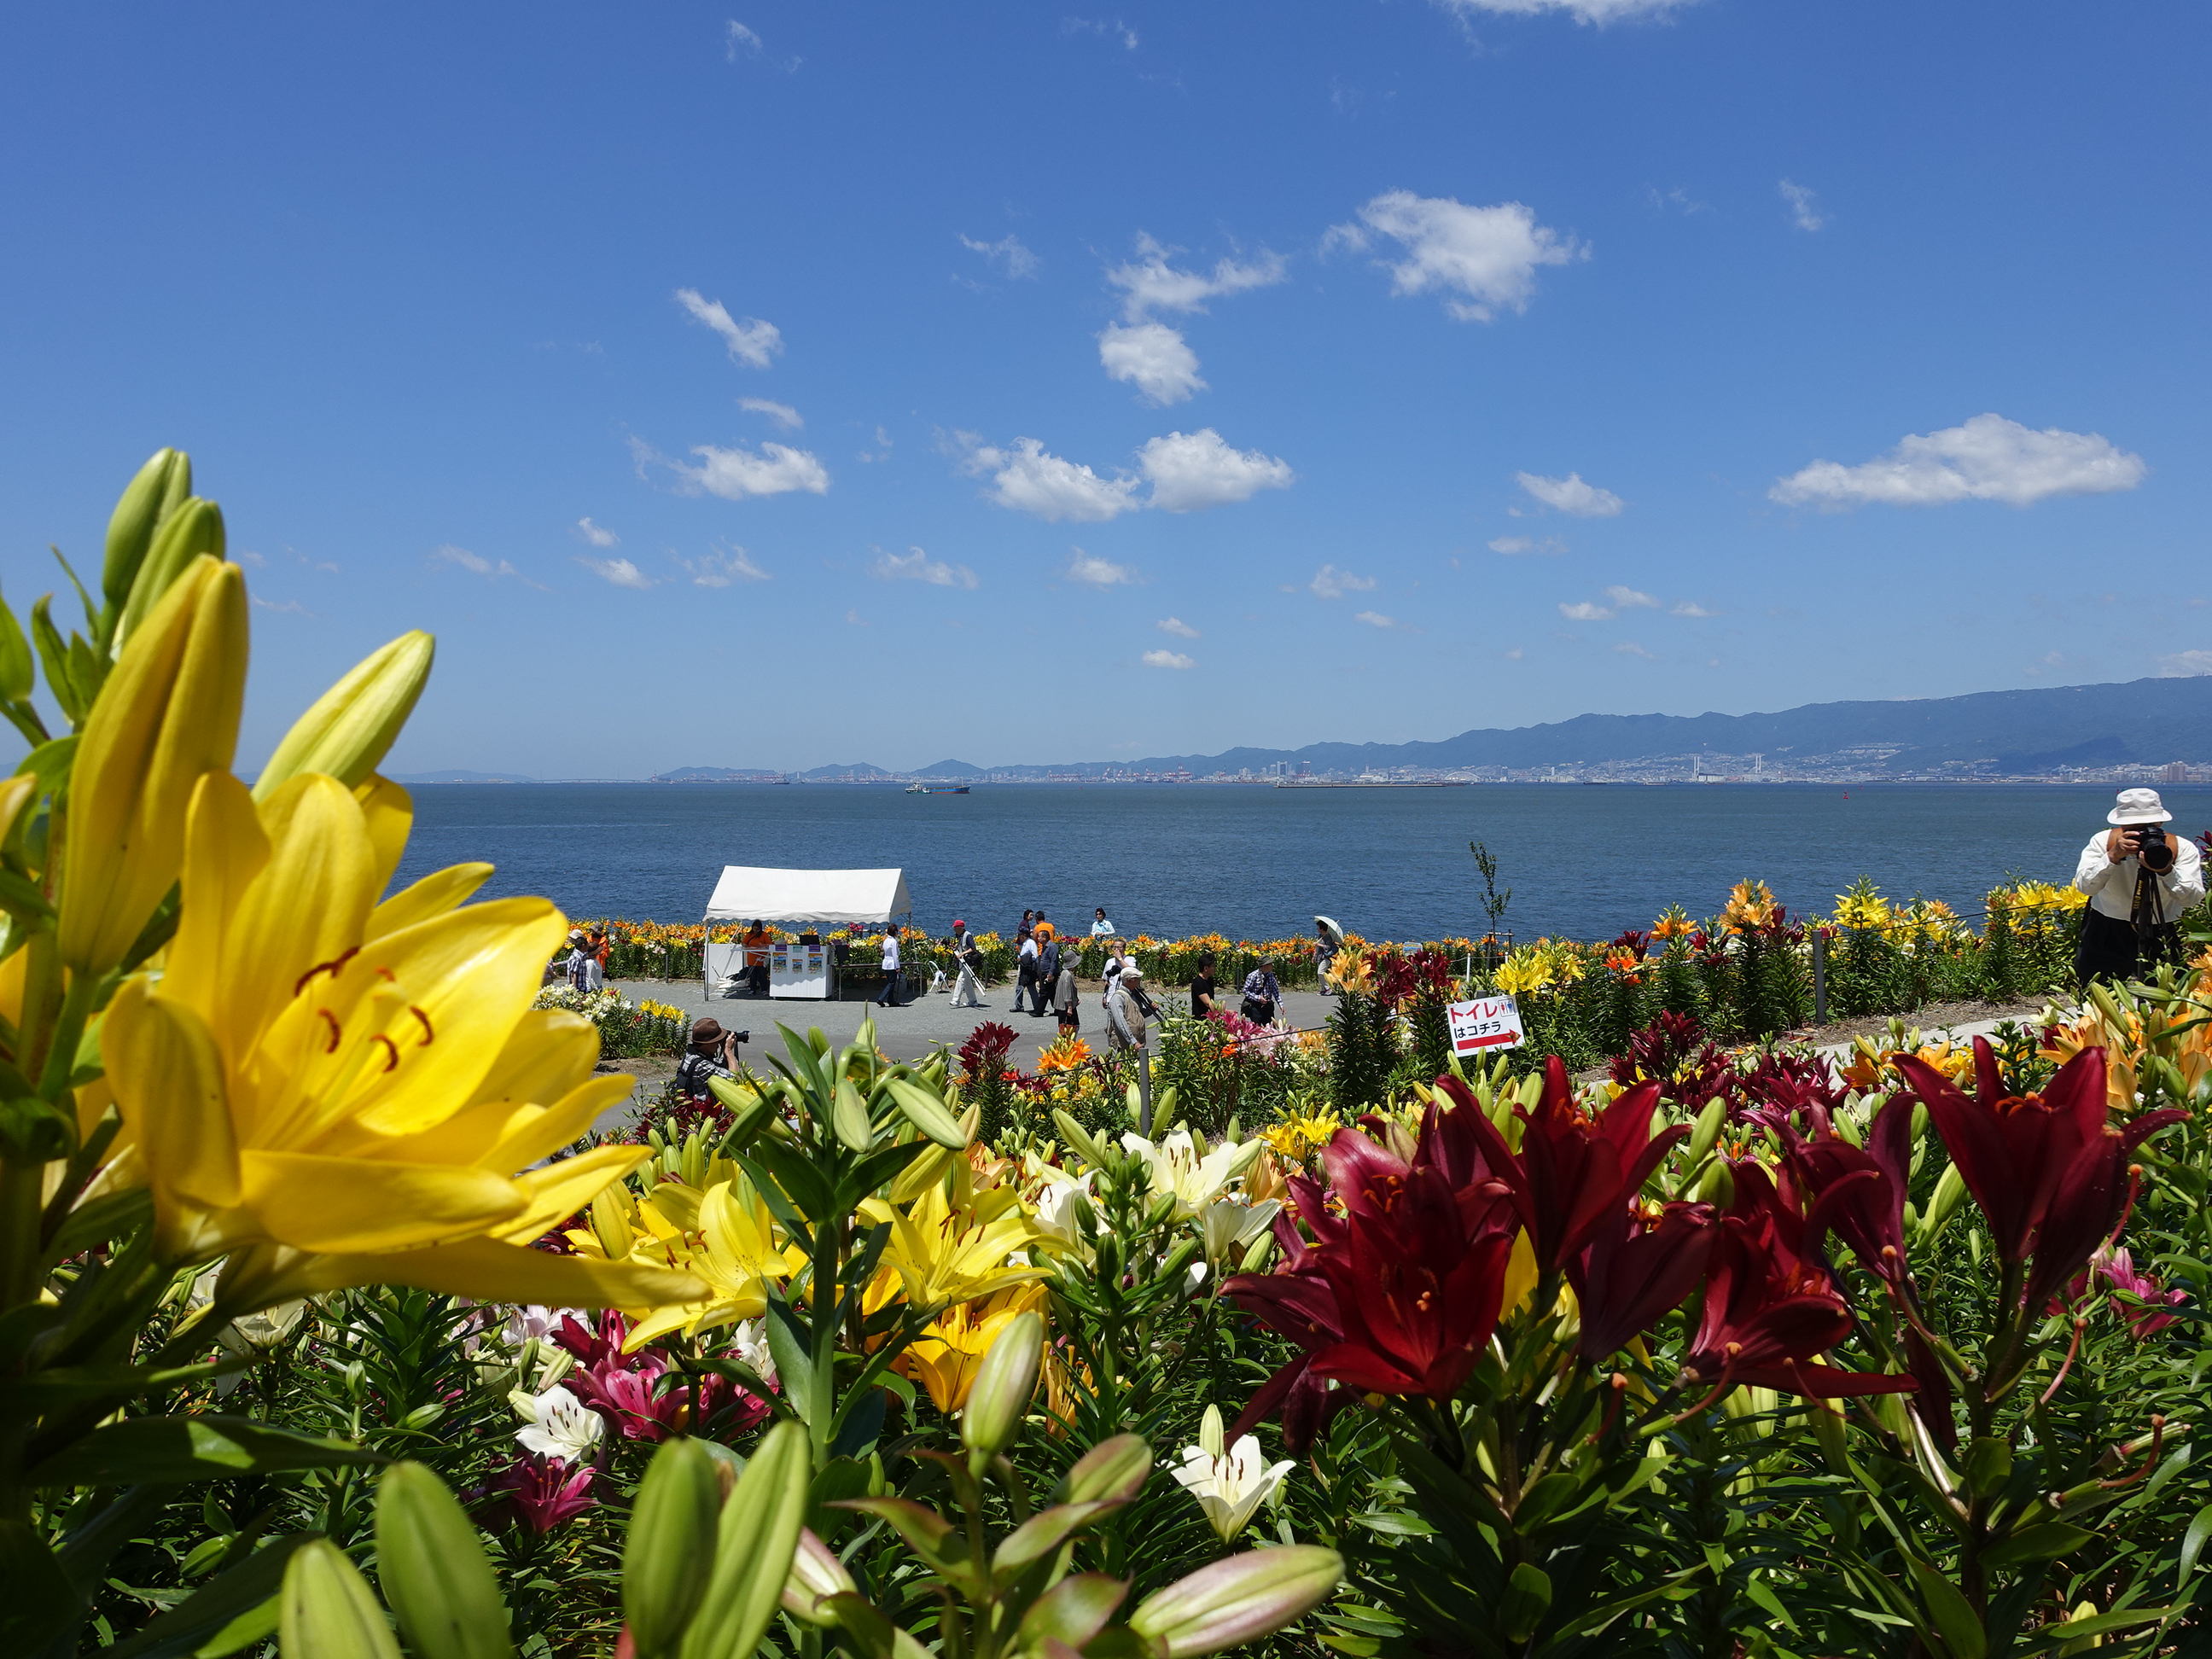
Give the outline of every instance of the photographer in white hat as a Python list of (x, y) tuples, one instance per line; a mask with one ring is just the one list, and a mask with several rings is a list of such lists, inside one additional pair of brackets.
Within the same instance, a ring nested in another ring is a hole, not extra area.
[(2132, 788), (2121, 791), (2107, 820), (2114, 828), (2093, 836), (2081, 854), (2073, 884), (2088, 897), (2076, 948), (2076, 979), (2085, 987), (2093, 978), (2124, 979), (2148, 970), (2159, 962), (2180, 959), (2179, 918), (2206, 896), (2200, 855), (2195, 842), (2170, 835), (2161, 827), (2172, 819), (2154, 789)]

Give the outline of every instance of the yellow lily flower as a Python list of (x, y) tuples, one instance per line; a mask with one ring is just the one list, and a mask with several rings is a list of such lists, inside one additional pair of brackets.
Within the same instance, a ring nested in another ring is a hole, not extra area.
[(1003, 1291), (988, 1298), (945, 1310), (895, 1363), (895, 1367), (911, 1380), (921, 1382), (939, 1412), (949, 1417), (964, 1407), (984, 1358), (1002, 1329), (1024, 1311), (1044, 1311), (1044, 1291), (1042, 1285), (1026, 1285)]
[(630, 1086), (627, 1078), (593, 1079), (597, 1033), (580, 1017), (530, 1007), (542, 970), (566, 925), (550, 902), (526, 897), (462, 907), (484, 869), (447, 871), (378, 903), (405, 830), (404, 793), (374, 780), (362, 798), (323, 774), (293, 778), (258, 807), (240, 781), (217, 771), (193, 792), (185, 842), (182, 922), (158, 972), (134, 975), (111, 1003), (102, 1035), (109, 1080), (155, 1205), (156, 1252), (179, 1266), (229, 1255), (222, 1300), (259, 1304), (360, 1283), (390, 1282), (501, 1301), (597, 1305), (689, 1300), (702, 1289), (689, 1273), (548, 1255), (529, 1245), (649, 1155), (644, 1147), (605, 1146), (538, 1170), (528, 1167), (569, 1144)]
[[(723, 1182), (710, 1188), (698, 1202), (695, 1246), (682, 1243), (647, 1245), (633, 1249), (633, 1261), (658, 1256), (704, 1281), (705, 1296), (655, 1307), (634, 1326), (625, 1343), (626, 1351), (635, 1351), (670, 1331), (680, 1328), (688, 1337), (703, 1329), (762, 1316), (766, 1313), (768, 1281), (787, 1279), (794, 1268), (777, 1245), (770, 1211), (754, 1194), (750, 1206), (741, 1201), (733, 1182)], [(655, 1207), (649, 1199), (640, 1210)]]
[(974, 1207), (954, 1205), (942, 1183), (931, 1187), (902, 1211), (878, 1199), (863, 1200), (859, 1212), (872, 1225), (889, 1222), (894, 1228), (883, 1260), (898, 1273), (908, 1303), (920, 1310), (966, 1302), (1046, 1277), (1047, 1268), (1008, 1264), (1012, 1255), (1042, 1245), (1042, 1234), (1018, 1206), (1018, 1193), (1008, 1187), (984, 1193)]
[(71, 775), (61, 879), (58, 945), (60, 960), (81, 979), (95, 979), (121, 962), (177, 878), (184, 852), (185, 809), (203, 775), (228, 772), (234, 748), (246, 673), (248, 622), (243, 574), (239, 567), (205, 556), (194, 560), (130, 637), (84, 724)]

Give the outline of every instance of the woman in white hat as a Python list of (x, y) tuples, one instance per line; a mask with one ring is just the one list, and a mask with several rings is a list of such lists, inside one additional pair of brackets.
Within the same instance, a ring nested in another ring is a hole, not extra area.
[(2148, 970), (2159, 962), (2179, 960), (2179, 917), (2206, 895), (2199, 851), (2195, 842), (2169, 834), (2161, 827), (2172, 819), (2154, 789), (2132, 788), (2121, 791), (2107, 820), (2113, 828), (2093, 836), (2082, 852), (2073, 885), (2088, 896), (2076, 950), (2076, 979), (2085, 987), (2093, 978), (2124, 979)]

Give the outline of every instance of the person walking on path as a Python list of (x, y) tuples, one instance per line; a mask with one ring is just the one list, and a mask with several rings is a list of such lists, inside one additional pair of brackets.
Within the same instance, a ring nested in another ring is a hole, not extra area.
[(1041, 924), (1036, 936), (1038, 944), (1037, 975), (1038, 986), (1044, 1002), (1048, 1005), (1055, 989), (1062, 954), (1060, 942)]
[(1090, 931), (1091, 939), (1112, 940), (1117, 933), (1115, 926), (1108, 918), (1105, 909), (1102, 907), (1095, 910), (1096, 920)]
[(2148, 971), (2158, 963), (2180, 961), (2179, 916), (2206, 895), (2201, 854), (2195, 842), (2168, 834), (2163, 826), (2172, 819), (2154, 789), (2132, 788), (2121, 791), (2106, 820), (2112, 829), (2094, 835), (2081, 853), (2073, 885), (2088, 896), (2075, 949), (2076, 981), (2085, 988), (2094, 979), (2124, 980)]
[(953, 943), (958, 977), (952, 1001), (954, 1007), (981, 1007), (976, 966), (981, 961), (981, 953), (974, 939), (966, 930), (964, 920), (956, 919), (953, 927)]
[(1057, 935), (1057, 929), (1048, 919), (1044, 911), (1040, 908), (1036, 914), (1034, 933), (1042, 944), (1054, 940)]
[(1281, 1008), (1282, 994), (1273, 971), (1274, 963), (1273, 957), (1261, 957), (1243, 983), (1241, 1012), (1244, 1018), (1260, 1025), (1272, 1025), (1276, 1022)]
[(1062, 955), (1054, 988), (1053, 1006), (1058, 1018), (1059, 1035), (1063, 1038), (1074, 1037), (1079, 1030), (1079, 994), (1076, 981), (1073, 953)]
[[(1021, 939), (1018, 960), (1018, 987), (1013, 1004), (1014, 1011), (1036, 1016), (1044, 1013), (1044, 1000), (1038, 977), (1039, 962), (1037, 945), (1033, 935), (1025, 932)], [(1025, 1011), (1024, 1006), (1024, 996), (1028, 996), (1030, 1006)]]
[(1132, 962), (1125, 953), (1123, 943), (1117, 938), (1109, 938), (1105, 944), (1105, 959), (1102, 973), (1104, 994), (1109, 996), (1119, 976)]
[(1342, 929), (1332, 918), (1316, 915), (1315, 921), (1318, 942), (1316, 962), (1318, 985), (1323, 995), (1334, 994), (1328, 982), (1328, 975), (1334, 958), (1343, 945)]
[(882, 993), (877, 1001), (878, 1006), (896, 1007), (900, 1006), (899, 1000), (901, 964), (898, 933), (896, 925), (887, 926), (882, 938), (881, 966), (884, 979)]
[(1133, 961), (1129, 961), (1109, 983), (1106, 1001), (1111, 1046), (1119, 1048), (1141, 1050), (1146, 1043), (1146, 1028), (1143, 1001), (1142, 971)]
[(1198, 960), (1197, 971), (1188, 986), (1191, 1013), (1194, 1018), (1205, 1018), (1215, 1012), (1214, 994), (1217, 987), (1214, 976), (1215, 956), (1212, 951), (1201, 953)]
[(579, 929), (572, 931), (568, 939), (571, 952), (564, 965), (567, 977), (571, 988), (587, 995), (604, 989), (605, 975), (603, 965), (592, 950), (585, 933)]

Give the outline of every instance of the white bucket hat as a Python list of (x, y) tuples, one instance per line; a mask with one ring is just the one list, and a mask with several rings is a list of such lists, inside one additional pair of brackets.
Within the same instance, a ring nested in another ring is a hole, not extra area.
[(2132, 788), (2118, 792), (2116, 806), (2108, 813), (2108, 823), (2117, 825), (2169, 822), (2172, 815), (2164, 809), (2159, 793), (2150, 788)]

